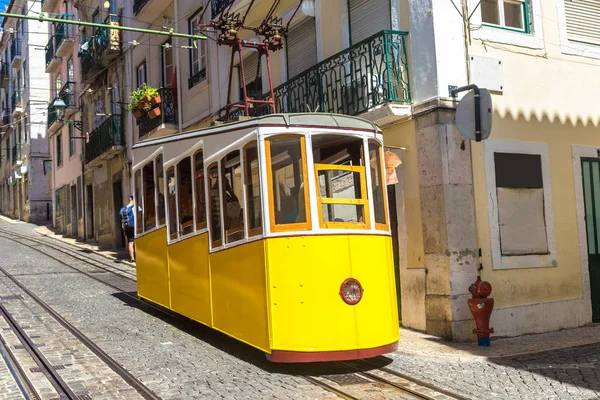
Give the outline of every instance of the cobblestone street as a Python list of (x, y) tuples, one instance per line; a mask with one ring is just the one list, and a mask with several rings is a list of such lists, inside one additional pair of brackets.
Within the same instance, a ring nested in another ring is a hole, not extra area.
[[(45, 302), (162, 399), (318, 399), (337, 398), (334, 394), (283, 367), (268, 362), (262, 353), (198, 324), (160, 313), (105, 285), (30, 248), (7, 239), (8, 232), (30, 235), (33, 239), (57, 243), (51, 238), (46, 238), (33, 231), (34, 225), (0, 223), (0, 251), (3, 256), (0, 266)], [(494, 340), (490, 349), (483, 350), (475, 345), (446, 343), (411, 331), (403, 330), (399, 352), (375, 360), (380, 365), (465, 398), (526, 399), (600, 399), (600, 327), (596, 327), (511, 339)], [(124, 381), (29, 298), (5, 275), (0, 280), (0, 302), (25, 329), (39, 349), (60, 372), (63, 379), (90, 399), (132, 399), (140, 397)], [(0, 318), (0, 333), (3, 343), (15, 354), (37, 391), (49, 399), (58, 397), (43, 374), (30, 372), (36, 368), (4, 320)], [(0, 362), (0, 399), (19, 399), (24, 398), (4, 358)], [(62, 244), (77, 250), (89, 260), (108, 260), (111, 256), (94, 254), (95, 249)], [(373, 391), (358, 396), (367, 399), (400, 398)], [(131, 265), (114, 262), (115, 268), (126, 275), (135, 271)], [(86, 270), (86, 261), (68, 260), (79, 269)], [(67, 262), (66, 256), (44, 249), (49, 255)], [(317, 374), (326, 376), (329, 366), (320, 365)]]

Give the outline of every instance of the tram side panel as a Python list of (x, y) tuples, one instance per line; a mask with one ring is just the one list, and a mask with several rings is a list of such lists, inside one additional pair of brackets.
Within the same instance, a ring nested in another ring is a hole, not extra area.
[(171, 306), (172, 310), (194, 320), (210, 326), (214, 325), (211, 316), (209, 258), (208, 253), (208, 232), (180, 241), (168, 247), (171, 300)]
[(137, 263), (136, 267), (138, 295), (143, 298), (170, 309), (167, 253), (166, 231), (165, 227), (136, 238), (135, 244)]
[[(389, 345), (398, 341), (399, 332), (395, 301), (395, 285), (392, 261), (389, 254), (390, 238), (386, 236), (362, 235), (328, 235), (324, 236), (302, 236), (268, 239), (271, 320), (273, 341), (272, 350), (299, 352), (319, 352), (350, 351), (358, 349), (369, 349)], [(347, 305), (340, 296), (340, 285), (348, 278), (355, 278), (361, 283), (364, 290), (363, 299), (356, 305)]]
[(267, 306), (267, 289), (265, 265), (265, 245), (264, 240), (258, 240), (224, 250), (214, 252), (210, 254), (210, 265), (214, 327), (241, 341), (268, 352), (270, 348)]

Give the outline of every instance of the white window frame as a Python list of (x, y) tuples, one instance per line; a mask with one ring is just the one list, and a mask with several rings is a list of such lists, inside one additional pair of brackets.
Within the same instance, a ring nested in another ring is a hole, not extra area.
[(588, 44), (569, 40), (568, 38), (564, 0), (557, 0), (557, 7), (560, 43), (561, 52), (565, 54), (580, 56), (596, 59), (600, 59), (600, 45)]
[[(533, 11), (530, 18), (531, 28), (529, 33), (508, 29), (501, 26), (484, 25), (482, 21), (481, 10), (481, 5), (476, 9), (471, 19), (471, 26), (475, 28), (480, 27), (480, 29), (473, 29), (472, 34), (473, 38), (478, 40), (512, 45), (534, 49), (544, 49), (544, 42), (541, 9), (541, 0), (528, 0)], [(479, 2), (479, 0), (470, 0), (470, 10), (473, 10)]]
[[(546, 267), (557, 267), (557, 260), (552, 193), (549, 154), (549, 148), (547, 143), (498, 140), (487, 139), (484, 143), (484, 160), (487, 191), (490, 243), (490, 250), (492, 258), (492, 266), (493, 270)], [(548, 254), (536, 255), (519, 255), (503, 256), (501, 252), (497, 193), (495, 173), (495, 163), (494, 156), (496, 152), (539, 155), (541, 160), (544, 200), (544, 215), (548, 248)]]
[[(147, 83), (146, 65), (146, 61), (144, 59), (136, 68), (136, 79), (137, 87), (139, 88), (144, 84), (142, 83)], [(142, 78), (141, 80), (142, 76), (143, 74), (143, 80)]]
[[(189, 78), (193, 77), (204, 69), (205, 71), (205, 77), (198, 81), (192, 88), (207, 80), (208, 75), (207, 54), (206, 41), (202, 40), (197, 41), (197, 47), (193, 49), (192, 43), (190, 43), (191, 48), (189, 53), (190, 59), (190, 69)], [(189, 18), (188, 22), (190, 34), (194, 34), (194, 27), (201, 23), (200, 17), (202, 16), (202, 11), (204, 7), (202, 7)]]

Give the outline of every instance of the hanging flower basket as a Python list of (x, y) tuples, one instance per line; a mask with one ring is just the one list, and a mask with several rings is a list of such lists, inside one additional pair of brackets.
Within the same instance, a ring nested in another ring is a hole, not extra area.
[(133, 114), (134, 118), (138, 119), (142, 117), (145, 113), (144, 110), (140, 109), (138, 109), (133, 112)]
[(161, 112), (160, 107), (156, 107), (152, 109), (148, 112), (149, 119), (153, 119), (161, 115)]
[(158, 105), (161, 101), (161, 97), (162, 96), (158, 95), (153, 97), (150, 99), (150, 104), (152, 104), (154, 106)]
[(156, 104), (160, 103), (160, 96), (158, 90), (144, 83), (143, 86), (136, 90), (131, 93), (130, 96), (129, 108), (130, 112), (134, 113), (138, 110), (145, 111), (149, 112), (152, 108)]

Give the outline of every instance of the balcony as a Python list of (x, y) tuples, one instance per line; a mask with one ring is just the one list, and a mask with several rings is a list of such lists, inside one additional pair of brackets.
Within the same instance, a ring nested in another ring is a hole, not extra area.
[(85, 144), (85, 160), (86, 164), (98, 159), (107, 159), (124, 149), (125, 141), (122, 125), (122, 120), (121, 115), (112, 115), (106, 119), (93, 131), (89, 134), (89, 142)]
[(13, 93), (11, 98), (12, 102), (12, 109), (13, 115), (19, 115), (23, 113), (23, 106), (21, 98), (21, 91), (16, 89)]
[(47, 110), (47, 125), (48, 131), (52, 134), (62, 127), (63, 125), (63, 121), (58, 119), (58, 114), (56, 111), (55, 107), (51, 106), (49, 106)]
[(0, 131), (2, 132), (6, 132), (9, 128), (10, 122), (10, 109), (8, 108), (4, 108), (1, 113), (2, 123)]
[(213, 19), (235, 0), (213, 0), (211, 6), (211, 19)]
[(2, 88), (7, 89), (9, 85), (10, 81), (9, 68), (8, 64), (5, 62), (1, 62), (0, 69), (0, 88)]
[(54, 73), (60, 67), (61, 61), (56, 57), (55, 50), (55, 36), (52, 36), (49, 40), (45, 48), (46, 62), (45, 73)]
[(57, 97), (62, 99), (65, 103), (66, 107), (64, 111), (64, 118), (67, 119), (77, 112), (75, 90), (75, 82), (66, 82), (62, 87), (57, 96)]
[(20, 165), (22, 153), (21, 155), (21, 145), (20, 143), (13, 145), (11, 154), (12, 156), (12, 164), (13, 166), (18, 165)]
[(154, 119), (150, 119), (147, 114), (138, 119), (137, 123), (139, 131), (139, 137), (144, 136), (150, 132), (156, 130), (161, 130), (162, 134), (174, 133), (177, 129), (178, 118), (177, 97), (177, 89), (171, 88), (160, 88), (159, 93), (161, 97), (161, 101), (160, 106), (161, 114)]
[[(83, 83), (92, 83), (97, 74), (110, 64), (121, 55), (120, 32), (118, 29), (103, 28), (96, 28), (93, 37), (81, 46), (83, 48), (87, 47), (86, 50), (80, 50), (79, 55), (81, 62)], [(108, 16), (103, 23), (106, 24), (119, 26), (118, 17), (114, 16)]]
[(57, 4), (57, 0), (42, 0), (41, 2), (42, 12), (47, 13), (52, 13), (54, 10)]
[[(55, 36), (54, 34), (55, 41), (56, 57), (64, 57), (68, 56), (71, 52), (74, 46), (74, 39), (70, 33), (69, 30), (70, 25), (64, 22), (55, 24)], [(62, 17), (62, 19), (66, 19), (66, 17)]]
[(21, 64), (22, 60), (21, 53), (21, 40), (18, 32), (15, 37), (13, 39), (11, 45), (11, 67), (14, 68), (19, 68)]
[(133, 0), (133, 11), (136, 20), (146, 23), (151, 23), (162, 15), (164, 10), (164, 6), (160, 0)]
[[(382, 31), (377, 34), (352, 46), (326, 59), (274, 89), (276, 111), (286, 113), (307, 112), (307, 105), (313, 111), (351, 115), (360, 115), (381, 124), (387, 123), (410, 114), (411, 95), (408, 74), (408, 66), (405, 39), (408, 33), (395, 31)], [(266, 114), (271, 111), (264, 106), (255, 108), (254, 116)], [(230, 115), (230, 119), (235, 117), (235, 112)]]

